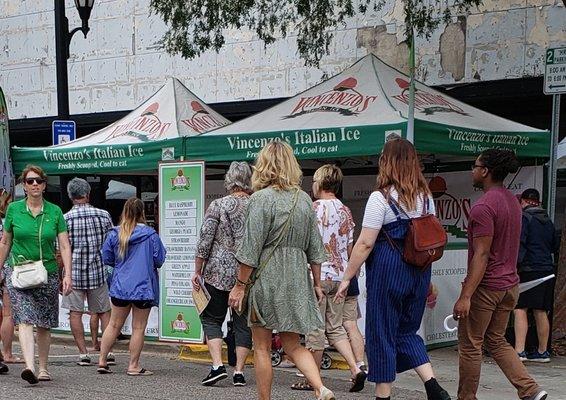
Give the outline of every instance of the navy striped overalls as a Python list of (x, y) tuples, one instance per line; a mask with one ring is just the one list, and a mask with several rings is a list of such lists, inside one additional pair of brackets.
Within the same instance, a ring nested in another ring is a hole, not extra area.
[(366, 280), (367, 294), (366, 319), (366, 345), (369, 367), (368, 381), (379, 383), (389, 383), (395, 380), (396, 374), (419, 366), (429, 362), (425, 345), (421, 337), (417, 335), (424, 312), (427, 294), (431, 278), (431, 268), (423, 269), (404, 263), (398, 250), (392, 247), (385, 236), (384, 231), (402, 248), (409, 224), (407, 219), (402, 218), (396, 206), (390, 202), (390, 206), (396, 216), (397, 220), (382, 227), (372, 251), (366, 262), (367, 276)]

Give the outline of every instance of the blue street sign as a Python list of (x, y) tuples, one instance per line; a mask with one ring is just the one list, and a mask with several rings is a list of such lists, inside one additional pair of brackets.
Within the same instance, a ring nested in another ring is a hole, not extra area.
[(52, 141), (53, 145), (56, 145), (72, 141), (76, 139), (76, 125), (75, 121), (56, 120), (52, 122)]

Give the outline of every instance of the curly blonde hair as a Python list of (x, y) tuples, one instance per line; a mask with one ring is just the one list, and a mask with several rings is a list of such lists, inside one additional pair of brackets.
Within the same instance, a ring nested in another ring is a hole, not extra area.
[(253, 167), (252, 183), (252, 187), (255, 192), (270, 186), (279, 190), (286, 190), (299, 187), (302, 177), (302, 171), (290, 145), (285, 142), (278, 141), (274, 141), (267, 144), (260, 152)]

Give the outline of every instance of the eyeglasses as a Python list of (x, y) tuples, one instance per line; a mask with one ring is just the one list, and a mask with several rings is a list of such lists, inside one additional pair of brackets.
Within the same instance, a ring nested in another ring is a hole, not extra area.
[(46, 182), (45, 180), (39, 177), (35, 177), (31, 178), (26, 178), (25, 181), (26, 184), (31, 185), (35, 182), (36, 183), (39, 185), (40, 185)]
[(476, 168), (488, 168), (484, 165), (472, 164), (471, 169), (474, 170)]

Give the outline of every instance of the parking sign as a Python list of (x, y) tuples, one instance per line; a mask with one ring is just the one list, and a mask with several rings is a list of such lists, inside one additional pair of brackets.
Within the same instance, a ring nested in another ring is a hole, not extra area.
[(76, 125), (75, 121), (55, 120), (52, 124), (52, 141), (53, 145), (56, 145), (66, 143), (76, 139)]

